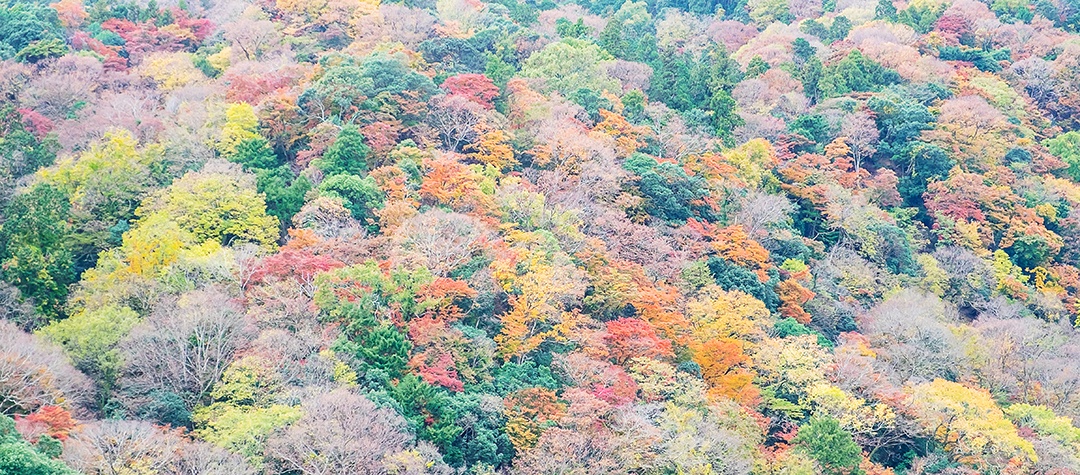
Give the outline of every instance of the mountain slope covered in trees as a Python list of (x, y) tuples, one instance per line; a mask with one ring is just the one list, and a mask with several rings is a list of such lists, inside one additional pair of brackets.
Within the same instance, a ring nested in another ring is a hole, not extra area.
[(1080, 4), (1075, 0), (403, 0), (0, 0), (0, 474), (109, 474), (546, 474), (1077, 474), (1080, 465), (1080, 333)]

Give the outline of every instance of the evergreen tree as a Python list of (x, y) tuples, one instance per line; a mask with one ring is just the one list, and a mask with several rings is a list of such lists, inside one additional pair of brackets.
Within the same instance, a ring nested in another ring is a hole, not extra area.
[(68, 286), (77, 279), (74, 269), (74, 256), (71, 248), (70, 203), (68, 196), (48, 184), (41, 184), (31, 188), (28, 192), (16, 196), (4, 211), (5, 220), (0, 227), (0, 272), (5, 280), (20, 290), (24, 298), (34, 303), (38, 311), (48, 319), (54, 319), (60, 317), (68, 292)]
[(863, 472), (858, 468), (861, 461), (861, 448), (854, 440), (851, 434), (840, 427), (839, 423), (834, 418), (827, 416), (816, 416), (811, 418), (809, 422), (801, 427), (793, 442), (818, 462), (823, 474), (828, 475), (859, 475)]
[(754, 56), (747, 65), (746, 72), (746, 77), (751, 78), (759, 77), (770, 69), (770, 65), (760, 56)]
[(622, 35), (622, 21), (614, 18), (609, 20), (607, 24), (600, 34), (599, 41), (600, 46), (613, 56), (621, 59), (625, 54), (624, 50), (625, 46)]
[(342, 174), (364, 175), (367, 170), (367, 161), (371, 149), (365, 144), (363, 136), (355, 126), (350, 125), (342, 128), (334, 142), (327, 150), (322, 159), (320, 167), (327, 176)]
[(875, 10), (875, 19), (882, 19), (892, 21), (896, 21), (897, 14), (897, 10), (892, 0), (879, 0)]

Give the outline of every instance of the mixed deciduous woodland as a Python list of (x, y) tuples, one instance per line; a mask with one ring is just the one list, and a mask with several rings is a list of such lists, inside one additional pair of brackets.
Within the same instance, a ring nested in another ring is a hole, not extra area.
[(0, 0), (0, 473), (7, 475), (452, 475), (799, 475), (1080, 474), (1080, 4), (1077, 0), (47, 0)]

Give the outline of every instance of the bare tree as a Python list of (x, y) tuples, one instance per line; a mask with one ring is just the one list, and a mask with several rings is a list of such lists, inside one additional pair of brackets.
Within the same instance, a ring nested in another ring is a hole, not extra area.
[(794, 209), (794, 205), (783, 195), (766, 193), (754, 190), (740, 200), (739, 209), (732, 224), (740, 224), (752, 238), (759, 239), (760, 235), (768, 233), (769, 229), (787, 222), (791, 219), (790, 215)]
[(22, 90), (19, 98), (23, 106), (34, 110), (53, 120), (63, 119), (79, 101), (90, 101), (98, 97), (97, 90), (101, 85), (103, 67), (100, 61), (92, 58), (80, 56), (66, 56), (53, 61)]
[(861, 319), (860, 323), (874, 348), (878, 349), (879, 360), (885, 364), (884, 372), (892, 377), (895, 383), (900, 384), (914, 378), (930, 379), (953, 376), (960, 372), (962, 359), (958, 353), (959, 343), (947, 325), (956, 320), (955, 312), (936, 296), (913, 290), (904, 290), (873, 308)]
[(316, 397), (304, 403), (304, 416), (290, 427), (272, 436), (267, 445), (268, 459), (282, 470), (307, 475), (381, 475), (386, 473), (385, 465), (387, 457), (400, 452), (411, 445), (413, 439), (406, 431), (406, 421), (392, 409), (380, 408), (366, 398), (344, 389), (340, 389)]
[(1044, 105), (1056, 100), (1056, 84), (1053, 66), (1046, 60), (1036, 56), (1033, 56), (1013, 63), (1010, 69), (1021, 81), (1026, 92), (1037, 104)]
[(972, 359), (983, 386), (992, 391), (1009, 394), (1011, 399), (1024, 403), (1045, 405), (1060, 413), (1076, 416), (1080, 413), (1080, 371), (1073, 363), (1080, 352), (1080, 340), (1072, 329), (1031, 318), (1007, 318), (981, 317), (974, 324), (980, 338)]
[(112, 475), (130, 473), (133, 466), (148, 473), (167, 475), (251, 475), (255, 471), (238, 456), (208, 444), (187, 439), (177, 431), (166, 430), (144, 421), (103, 420), (86, 426), (67, 443), (63, 453), (64, 461), (72, 467), (87, 475)]
[(195, 441), (191, 441), (184, 449), (172, 473), (176, 475), (248, 475), (257, 472), (239, 456), (211, 444)]
[(448, 212), (438, 209), (434, 209), (410, 218), (395, 230), (393, 235), (395, 260), (401, 262), (412, 261), (428, 269), (436, 276), (447, 276), (451, 271), (468, 262), (481, 252), (485, 241), (484, 225), (475, 218), (461, 214)]
[(876, 146), (879, 140), (879, 132), (871, 114), (865, 111), (858, 111), (846, 117), (843, 121), (841, 127), (841, 134), (846, 138), (852, 152), (856, 171), (860, 169), (864, 160), (876, 152)]
[(299, 228), (306, 228), (323, 238), (346, 237), (356, 235), (363, 235), (364, 229), (360, 224), (343, 205), (340, 200), (327, 197), (319, 197), (307, 203), (292, 219), (293, 225)]
[(92, 397), (92, 386), (89, 380), (73, 366), (68, 358), (59, 347), (22, 331), (12, 322), (0, 320), (0, 414), (29, 413), (42, 406), (49, 405), (63, 406), (69, 409), (78, 409)]
[(483, 121), (485, 111), (483, 106), (459, 95), (451, 95), (447, 96), (440, 96), (432, 99), (427, 121), (439, 134), (447, 151), (457, 151), (461, 146), (474, 140), (477, 135), (476, 126)]
[(182, 440), (174, 434), (162, 431), (149, 422), (139, 421), (116, 421), (106, 420), (87, 426), (73, 437), (63, 452), (65, 462), (82, 473), (89, 475), (109, 475), (124, 473), (125, 468), (138, 464), (150, 473), (161, 473), (176, 463)]
[(246, 60), (259, 60), (265, 52), (279, 42), (281, 36), (273, 23), (267, 19), (265, 13), (259, 8), (255, 6), (249, 6), (237, 21), (223, 25), (224, 37), (243, 52)]
[[(34, 312), (33, 306), (22, 298), (21, 292), (15, 287), (5, 282), (0, 282), (0, 319), (5, 319), (14, 323), (23, 329), (29, 331), (42, 326), (46, 323), (43, 318)], [(0, 195), (0, 204), (4, 198)]]
[(622, 60), (617, 60), (607, 65), (607, 74), (617, 79), (622, 83), (624, 91), (636, 90), (646, 90), (649, 86), (653, 71), (651, 67), (643, 63), (633, 62)]
[(618, 456), (604, 439), (561, 428), (551, 428), (545, 430), (538, 443), (537, 447), (522, 454), (515, 460), (511, 473), (515, 475), (535, 475), (565, 473), (614, 474), (627, 472)]
[(160, 305), (153, 314), (133, 330), (131, 334), (121, 345), (127, 363), (121, 382), (132, 394), (143, 395), (157, 390), (171, 392), (180, 396), (188, 410), (206, 402), (213, 385), (217, 382), (237, 351), (248, 342), (250, 331), (241, 311), (226, 294), (215, 288), (209, 288), (192, 292)]

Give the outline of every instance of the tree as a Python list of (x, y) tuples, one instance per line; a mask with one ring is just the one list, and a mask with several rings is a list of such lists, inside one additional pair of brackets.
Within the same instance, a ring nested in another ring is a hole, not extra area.
[(195, 473), (207, 475), (252, 475), (256, 472), (238, 456), (205, 443), (193, 441), (183, 436), (180, 431), (159, 427), (145, 421), (103, 420), (89, 425), (73, 437), (65, 449), (63, 459), (71, 466), (86, 475), (110, 475), (128, 472), (132, 469), (145, 470), (151, 473)]
[(606, 332), (604, 339), (608, 346), (610, 357), (618, 364), (625, 364), (634, 358), (669, 358), (673, 356), (671, 342), (656, 335), (655, 330), (646, 322), (640, 319), (622, 318), (606, 322)]
[[(903, 98), (884, 92), (880, 95), (876, 95), (867, 101), (867, 107), (873, 114), (874, 119), (880, 132), (880, 152), (885, 153), (891, 153), (896, 154), (905, 149), (907, 145), (919, 137), (922, 131), (932, 129), (935, 118), (924, 104), (909, 98)], [(895, 170), (902, 176), (904, 170)], [(908, 172), (915, 171), (908, 168)]]
[(250, 331), (239, 310), (221, 290), (211, 288), (192, 292), (158, 306), (157, 310), (132, 330), (131, 335), (120, 344), (125, 363), (120, 383), (126, 397), (134, 402), (133, 412), (147, 412), (148, 417), (163, 417), (153, 399), (170, 394), (181, 402), (183, 409), (189, 412), (198, 405), (209, 403), (212, 389), (225, 371), (234, 354), (247, 344)]
[(159, 182), (154, 170), (162, 167), (162, 149), (156, 145), (139, 146), (138, 141), (127, 131), (109, 132), (78, 155), (63, 158), (54, 166), (41, 172), (40, 186), (52, 186), (65, 193), (69, 198), (72, 229), (71, 243), (76, 261), (76, 270), (81, 271), (94, 264), (100, 251), (119, 243), (118, 229), (124, 228), (135, 216), (135, 210), (141, 202)]
[(270, 434), (297, 420), (303, 415), (299, 407), (276, 404), (274, 400), (283, 386), (280, 375), (276, 373), (273, 363), (259, 356), (246, 356), (236, 361), (223, 373), (221, 381), (216, 383), (211, 395), (214, 400), (212, 404), (198, 408), (194, 413), (192, 419), (197, 428), (195, 432), (200, 438), (243, 456), (255, 466), (262, 466), (266, 440)]
[[(753, 464), (753, 448), (761, 439), (760, 429), (754, 426), (749, 417), (733, 401), (722, 400), (709, 404), (696, 405), (668, 403), (657, 419), (662, 447), (658, 463), (666, 471), (677, 473), (698, 473), (733, 474), (747, 473)], [(633, 451), (638, 454), (645, 452), (639, 448)], [(645, 431), (645, 437), (653, 435)]]
[(35, 446), (24, 440), (16, 430), (16, 423), (9, 417), (0, 413), (0, 468), (5, 474), (16, 475), (74, 475), (76, 472), (53, 458), (57, 454), (50, 456), (45, 448), (47, 444), (46, 440), (56, 440), (45, 436), (39, 439)]
[(883, 19), (893, 21), (895, 21), (897, 17), (897, 10), (892, 0), (879, 0), (875, 9), (875, 19)]
[(1068, 169), (1065, 171), (1076, 181), (1080, 181), (1080, 132), (1074, 131), (1070, 131), (1046, 140), (1044, 144), (1050, 152), (1068, 164)]
[[(505, 357), (517, 357), (519, 362), (546, 342), (568, 342), (577, 336), (577, 329), (584, 316), (568, 306), (579, 301), (584, 295), (584, 273), (572, 265), (565, 254), (555, 254), (550, 257), (539, 248), (534, 248), (522, 253), (520, 264), (512, 262), (500, 262), (495, 264), (495, 275), (503, 289), (509, 294), (510, 309), (499, 317), (503, 327), (495, 339), (499, 347), (499, 354)], [(535, 231), (529, 238), (540, 240), (547, 236)]]
[(320, 183), (317, 189), (322, 196), (338, 199), (351, 214), (353, 218), (367, 225), (369, 229), (377, 229), (378, 216), (375, 211), (382, 207), (385, 199), (384, 193), (379, 189), (374, 179), (370, 176), (362, 178), (355, 175), (343, 174), (331, 176)]
[[(6, 189), (8, 180), (15, 180), (34, 172), (40, 168), (51, 165), (55, 159), (57, 144), (54, 136), (48, 136), (48, 119), (43, 117), (38, 121), (39, 127), (34, 127), (29, 118), (37, 113), (28, 109), (17, 109), (12, 105), (1, 105), (0, 110), (0, 120), (4, 125), (0, 130), (0, 136), (3, 140), (0, 144), (0, 155), (3, 159), (3, 164), (0, 164), (0, 182)], [(8, 190), (0, 188), (0, 204), (6, 204)]]
[(907, 388), (912, 397), (918, 421), (943, 447), (951, 459), (976, 467), (984, 467), (998, 464), (1015, 457), (1018, 464), (1024, 465), (1034, 461), (1037, 457), (1031, 443), (1018, 435), (1016, 427), (1007, 419), (987, 391), (970, 388), (961, 384), (940, 379)]
[(491, 79), (481, 74), (459, 74), (446, 78), (440, 86), (440, 87), (452, 95), (458, 95), (478, 104), (489, 110), (495, 107), (493, 102), (500, 94), (500, 90)]
[(516, 449), (522, 451), (533, 448), (539, 440), (545, 424), (551, 421), (560, 419), (565, 413), (566, 405), (558, 400), (554, 392), (548, 389), (539, 387), (532, 387), (517, 391), (507, 396), (504, 400), (506, 423), (505, 431)]
[(946, 6), (928, 3), (922, 3), (912, 4), (896, 15), (897, 22), (910, 26), (918, 32), (922, 34), (929, 33), (946, 8)]
[(960, 162), (968, 165), (969, 170), (985, 170), (998, 163), (1009, 147), (1007, 134), (1013, 127), (1004, 115), (980, 96), (966, 95), (945, 101), (941, 104), (937, 124), (937, 129), (927, 134), (944, 149), (952, 151), (954, 155)]
[(816, 54), (817, 50), (804, 38), (797, 38), (792, 43), (793, 52), (797, 65), (803, 65), (808, 60)]
[(260, 137), (258, 130), (259, 122), (253, 106), (247, 103), (241, 102), (232, 104), (226, 109), (226, 120), (221, 129), (221, 133), (217, 145), (218, 150), (228, 158), (237, 153), (237, 148), (240, 144)]
[(714, 216), (712, 208), (706, 200), (708, 194), (703, 180), (699, 177), (688, 175), (685, 169), (671, 162), (660, 162), (644, 154), (636, 153), (624, 162), (623, 167), (639, 176), (638, 190), (646, 198), (645, 211), (651, 215), (669, 222), (679, 222), (697, 216), (708, 220)]
[(872, 116), (868, 112), (860, 111), (845, 117), (841, 127), (841, 134), (846, 137), (851, 150), (856, 171), (862, 168), (865, 160), (876, 152), (876, 148), (879, 138), (879, 132)]
[(819, 465), (823, 473), (829, 475), (857, 475), (863, 473), (858, 466), (862, 460), (861, 448), (855, 442), (851, 434), (840, 427), (836, 420), (828, 416), (815, 416), (799, 429), (798, 435), (791, 441), (797, 444), (811, 456)]
[(573, 430), (558, 428), (551, 428), (544, 431), (535, 448), (525, 452), (515, 460), (512, 473), (523, 475), (537, 475), (554, 473), (624, 473), (630, 468), (622, 461), (620, 455), (609, 441)]
[(947, 306), (939, 298), (913, 290), (907, 290), (893, 296), (872, 309), (863, 323), (864, 331), (877, 351), (879, 360), (886, 365), (886, 373), (892, 375), (899, 384), (913, 378), (952, 377), (959, 364), (955, 338), (947, 324), (956, 316), (951, 315)]
[(422, 117), (423, 105), (437, 89), (429, 78), (407, 67), (407, 59), (401, 52), (393, 55), (379, 52), (357, 61), (352, 58), (339, 56), (326, 57), (324, 73), (309, 86), (300, 96), (297, 103), (304, 113), (313, 115), (323, 120), (332, 120), (341, 124), (356, 124), (363, 118), (384, 118), (383, 114), (388, 114), (412, 126)]
[(612, 92), (621, 90), (621, 86), (605, 72), (606, 65), (615, 59), (595, 44), (576, 39), (565, 39), (559, 42), (553, 43), (529, 57), (522, 66), (521, 76), (541, 79), (545, 81), (548, 90), (556, 91), (566, 97), (581, 89), (585, 89), (598, 93), (605, 91)]
[[(302, 405), (304, 414), (295, 424), (269, 438), (267, 449), (268, 462), (281, 469), (307, 475), (322, 474), (355, 474), (374, 475), (386, 473), (385, 466), (389, 458), (415, 446), (410, 435), (406, 431), (406, 421), (391, 409), (380, 408), (366, 398), (343, 388), (311, 398)], [(429, 460), (435, 467), (443, 463), (439, 460)]]
[(61, 406), (76, 410), (91, 401), (92, 389), (89, 380), (72, 366), (60, 348), (20, 330), (11, 322), (0, 320), (0, 414), (30, 413), (44, 406)]
[(70, 202), (60, 191), (50, 185), (41, 185), (15, 197), (5, 210), (6, 219), (0, 228), (0, 270), (4, 279), (20, 290), (23, 297), (32, 301), (36, 309), (50, 319), (59, 317), (68, 292), (68, 286), (76, 280), (70, 236), (71, 232), (69, 221)]
[(139, 321), (139, 315), (129, 308), (112, 305), (107, 305), (101, 308), (93, 309), (85, 308), (65, 319), (51, 324), (41, 330), (41, 334), (63, 347), (78, 369), (93, 376), (107, 393), (112, 389), (122, 364), (120, 353), (116, 346), (131, 330)]
[(260, 59), (265, 52), (274, 47), (281, 37), (275, 24), (265, 18), (265, 14), (259, 8), (250, 7), (244, 11), (242, 17), (233, 22), (223, 25), (225, 39), (229, 41), (244, 54), (244, 58), (250, 61)]
[(707, 261), (707, 266), (717, 285), (727, 291), (739, 291), (749, 295), (763, 303), (771, 311), (778, 309), (780, 305), (780, 301), (773, 287), (762, 281), (762, 276), (754, 272), (725, 259), (714, 256)]
[(368, 161), (371, 150), (366, 144), (364, 137), (354, 125), (348, 125), (342, 128), (334, 142), (328, 149), (319, 162), (319, 166), (327, 176), (346, 174), (362, 176), (368, 171)]
[(762, 27), (766, 26), (775, 21), (788, 22), (792, 20), (792, 16), (789, 10), (788, 1), (782, 0), (754, 0), (747, 3), (750, 17), (754, 22)]
[(60, 56), (68, 51), (64, 42), (64, 30), (56, 11), (42, 3), (7, 2), (0, 9), (0, 58), (7, 59), (15, 58), (22, 61), (35, 62), (51, 56)]
[(489, 231), (478, 219), (462, 214), (449, 212), (439, 209), (432, 209), (408, 219), (394, 230), (392, 239), (396, 247), (394, 253), (395, 261), (428, 269), (434, 276), (447, 277), (462, 266), (483, 255)]
[(141, 206), (136, 213), (142, 221), (149, 221), (156, 215), (165, 217), (190, 233), (197, 244), (213, 241), (226, 245), (233, 245), (248, 242), (271, 248), (277, 240), (279, 223), (275, 217), (267, 215), (264, 198), (257, 193), (252, 176), (240, 173), (236, 170), (211, 164), (199, 172), (189, 172), (168, 187), (156, 193)]
[(464, 146), (464, 150), (468, 152), (470, 158), (483, 164), (492, 166), (501, 171), (516, 166), (518, 162), (514, 155), (512, 144), (513, 137), (503, 130), (497, 129), (491, 130), (486, 127), (481, 127), (486, 130), (482, 131), (476, 141)]
[(462, 95), (453, 94), (446, 96), (439, 96), (434, 99), (428, 114), (428, 123), (438, 131), (447, 151), (458, 151), (460, 146), (474, 141), (477, 136), (477, 126), (483, 122), (485, 115), (484, 106)]
[(744, 340), (752, 340), (762, 335), (770, 313), (762, 302), (740, 291), (727, 291), (715, 285), (708, 285), (699, 291), (699, 295), (686, 303), (687, 316), (691, 323), (691, 331), (694, 339), (702, 342), (714, 339), (734, 338)]
[(205, 76), (194, 64), (192, 57), (189, 53), (181, 52), (170, 53), (164, 52), (154, 52), (144, 58), (138, 69), (140, 75), (155, 82), (160, 89), (170, 91), (189, 86), (205, 78)]
[(455, 424), (455, 419), (461, 415), (452, 413), (449, 409), (447, 392), (443, 389), (427, 383), (414, 375), (406, 375), (390, 388), (389, 395), (400, 404), (402, 414), (409, 422), (410, 427), (419, 438), (430, 442), (441, 448), (451, 447), (462, 432), (462, 428)]
[(900, 77), (895, 71), (885, 68), (876, 62), (864, 56), (858, 49), (854, 49), (849, 54), (839, 61), (826, 67), (819, 83), (822, 97), (827, 98), (847, 94), (853, 92), (864, 92), (877, 90), (884, 86), (900, 82)]

